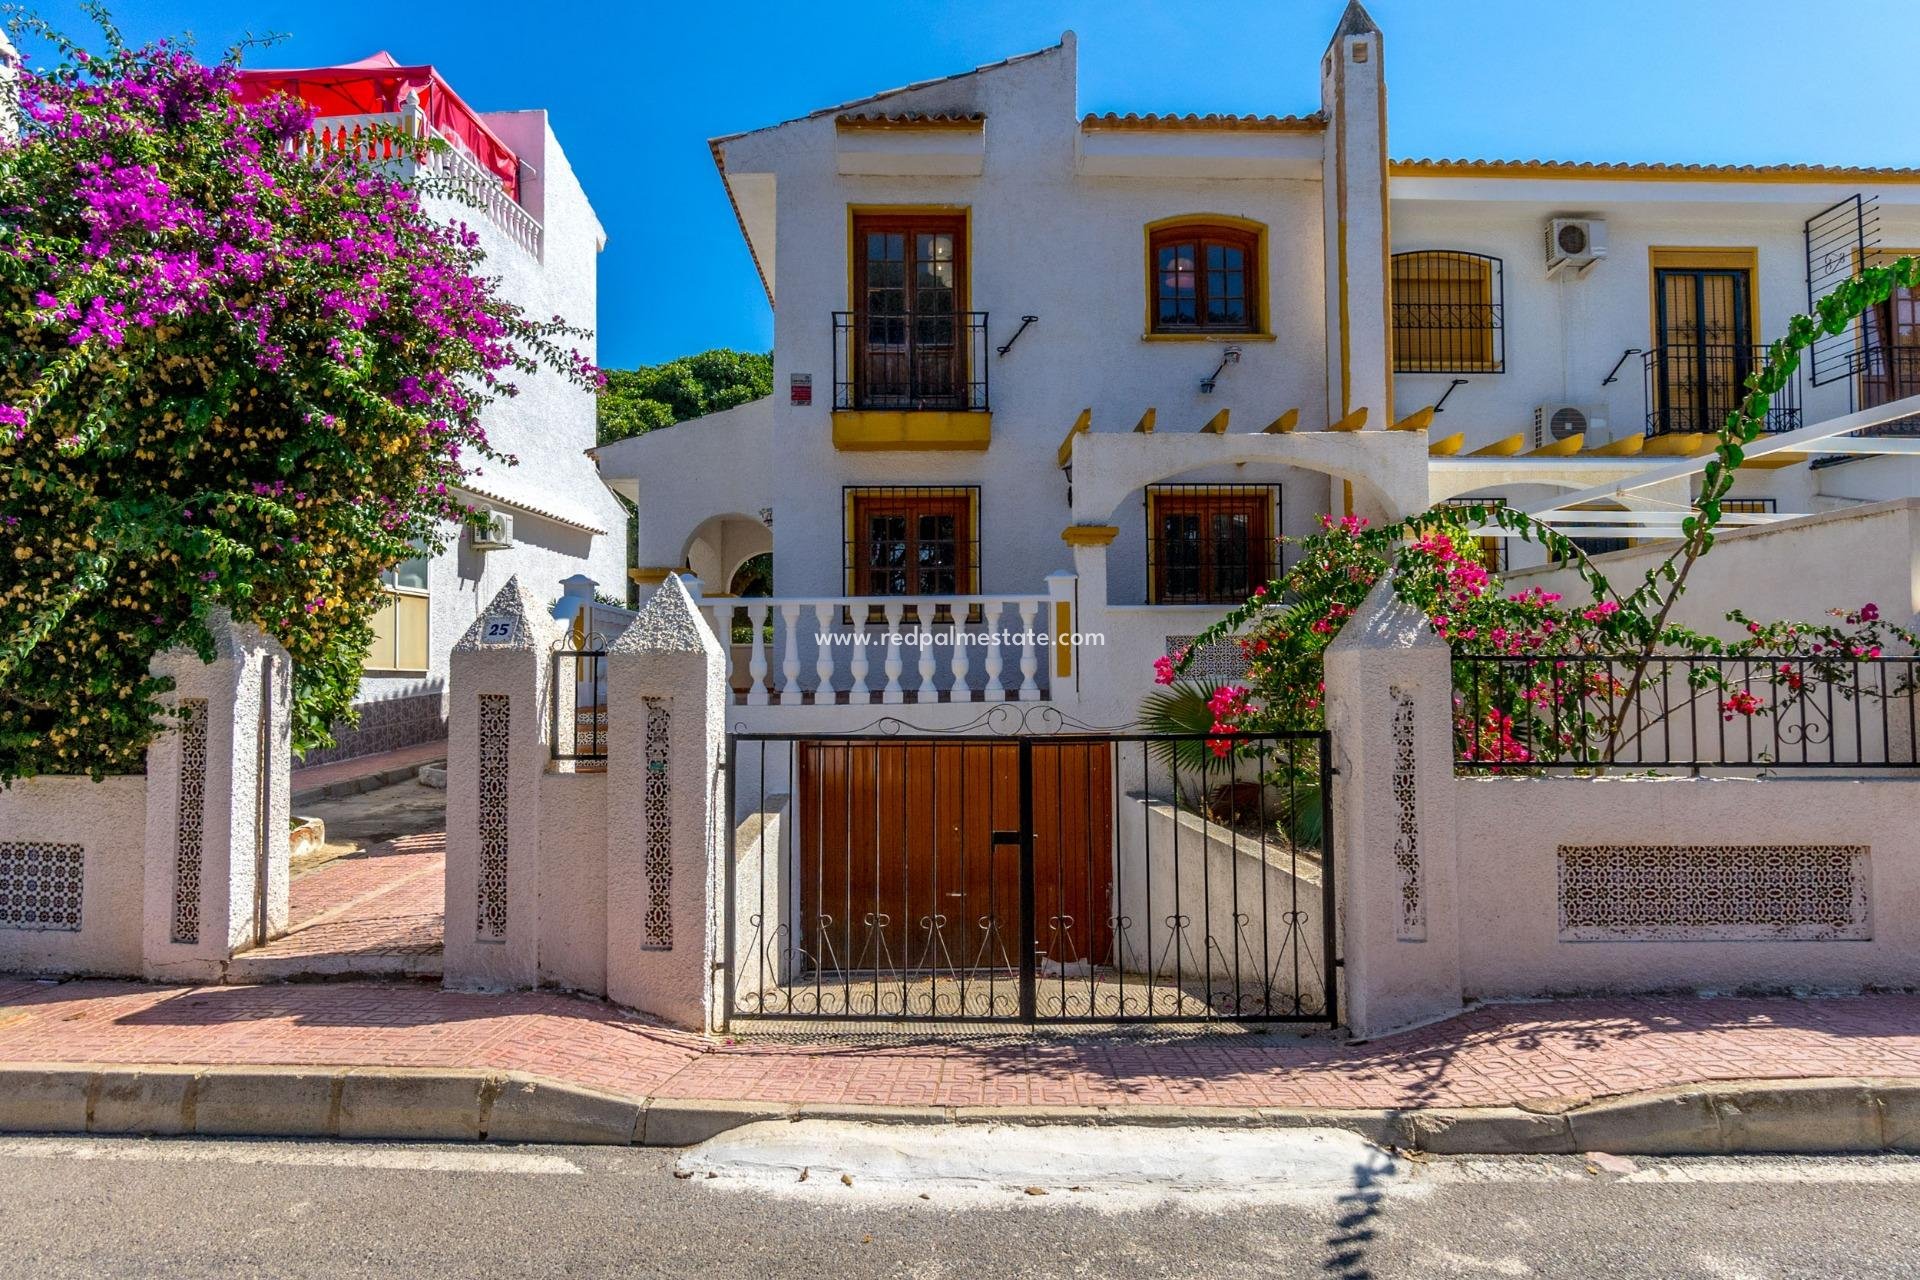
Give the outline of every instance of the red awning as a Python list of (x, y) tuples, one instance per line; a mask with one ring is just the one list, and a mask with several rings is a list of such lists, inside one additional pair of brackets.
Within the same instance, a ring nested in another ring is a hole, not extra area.
[(408, 90), (414, 91), (432, 128), (500, 179), (510, 195), (518, 199), (518, 158), (479, 118), (430, 65), (402, 66), (385, 50), (363, 60), (335, 67), (276, 70), (241, 70), (234, 93), (242, 102), (257, 102), (279, 93), (301, 98), (321, 117), (398, 112)]

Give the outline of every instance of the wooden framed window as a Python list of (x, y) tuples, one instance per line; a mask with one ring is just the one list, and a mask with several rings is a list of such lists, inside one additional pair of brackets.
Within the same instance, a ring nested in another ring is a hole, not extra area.
[(406, 559), (381, 575), (388, 598), (372, 618), (374, 636), (364, 665), (368, 671), (408, 674), (424, 673), (429, 667), (430, 599), (428, 588), (429, 558), (424, 555)]
[(1149, 332), (1156, 334), (1248, 334), (1260, 332), (1260, 236), (1254, 228), (1195, 222), (1156, 227), (1149, 231)]
[(1392, 255), (1392, 325), (1394, 369), (1399, 372), (1496, 373), (1504, 372), (1503, 295), (1503, 264), (1499, 258), (1464, 251), (1422, 250)]
[(846, 492), (846, 561), (849, 594), (860, 596), (955, 596), (979, 591), (978, 489), (974, 487), (847, 488)]
[(1146, 490), (1149, 603), (1241, 603), (1276, 573), (1279, 487), (1271, 485), (1198, 485), (1151, 485)]
[(857, 212), (853, 218), (853, 271), (851, 376), (842, 408), (963, 409), (973, 407), (968, 367), (970, 322), (966, 310), (966, 215), (877, 212)]

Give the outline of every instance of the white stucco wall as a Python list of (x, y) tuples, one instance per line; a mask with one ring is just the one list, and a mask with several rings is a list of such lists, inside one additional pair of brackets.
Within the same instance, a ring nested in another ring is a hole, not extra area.
[[(1467, 998), (1621, 990), (1910, 986), (1920, 979), (1920, 869), (1911, 819), (1915, 784), (1907, 778), (1863, 780), (1803, 779), (1456, 779), (1461, 984)], [(1870, 938), (1826, 941), (1559, 941), (1557, 860), (1559, 845), (1867, 846)]]
[(0, 927), (0, 971), (31, 973), (82, 973), (136, 977), (141, 975), (147, 779), (143, 776), (112, 777), (96, 783), (85, 777), (46, 777), (19, 780), (0, 792), (0, 843), (77, 844), (84, 850), (79, 930)]
[[(1127, 431), (1152, 406), (1163, 432), (1192, 432), (1224, 407), (1241, 429), (1255, 428), (1296, 406), (1307, 424), (1326, 421), (1319, 182), (1310, 177), (1205, 178), (1096, 176), (1078, 172), (1073, 45), (1069, 42), (1035, 56), (888, 97), (868, 110), (982, 112), (988, 117), (980, 176), (924, 177), (847, 176), (838, 172), (832, 112), (724, 143), (729, 176), (772, 180), (779, 252), (774, 262), (776, 394), (771, 401), (777, 586), (782, 594), (840, 594), (843, 590), (843, 485), (980, 485), (982, 587), (988, 592), (1036, 591), (1045, 574), (1071, 561), (1058, 533), (1069, 520), (1067, 484), (1052, 458), (1069, 424), (1090, 406), (1095, 431)], [(836, 451), (831, 440), (833, 312), (848, 309), (849, 206), (947, 205), (967, 210), (970, 241), (968, 307), (991, 315), (985, 371), (991, 382), (994, 443), (983, 453), (860, 453)], [(1271, 340), (1145, 342), (1144, 226), (1160, 217), (1211, 213), (1241, 216), (1267, 224)], [(1198, 391), (1228, 344), (1243, 351), (1209, 396)], [(798, 409), (787, 402), (794, 374), (812, 375), (813, 405)], [(994, 354), (1027, 313), (1040, 316), (1005, 357)], [(1301, 518), (1325, 496), (1304, 487), (1289, 510)]]
[[(1630, 358), (1611, 385), (1601, 385), (1626, 349), (1653, 347), (1650, 246), (1757, 248), (1758, 345), (1783, 335), (1789, 317), (1808, 311), (1805, 222), (1813, 214), (1862, 190), (1879, 198), (1879, 243), (1892, 248), (1920, 245), (1920, 194), (1911, 185), (1801, 182), (1749, 183), (1400, 176), (1392, 181), (1393, 250), (1448, 249), (1488, 254), (1504, 260), (1505, 372), (1498, 374), (1396, 374), (1396, 396), (1401, 414), (1437, 400), (1456, 376), (1470, 379), (1447, 400), (1433, 433), (1466, 431), (1468, 449), (1520, 430), (1532, 434), (1534, 407), (1551, 402), (1605, 407), (1609, 440), (1643, 432), (1646, 412), (1640, 357)], [(1608, 257), (1582, 279), (1569, 270), (1550, 280), (1545, 271), (1544, 228), (1548, 218), (1602, 216), (1607, 223)], [(1845, 381), (1804, 387), (1805, 422), (1812, 423), (1850, 409)], [(1750, 474), (1743, 482), (1755, 494), (1807, 485), (1808, 473), (1801, 467), (1793, 473)]]
[[(448, 545), (430, 564), (429, 669), (422, 675), (370, 675), (361, 686), (360, 701), (372, 701), (446, 689), (448, 652), (509, 577), (517, 576), (541, 608), (559, 595), (558, 581), (578, 571), (590, 574), (612, 595), (624, 596), (626, 517), (617, 500), (602, 485), (588, 451), (596, 440), (594, 394), (544, 369), (535, 375), (513, 375), (521, 394), (492, 405), (484, 418), (490, 441), (519, 464), (482, 463), (472, 481), (475, 501), (486, 503), (485, 493), (509, 500), (499, 506), (514, 516), (516, 546), (504, 551), (476, 552), (456, 526), (442, 526)], [(487, 112), (482, 118), (532, 167), (523, 180), (522, 204), (544, 222), (543, 254), (537, 258), (505, 235), (477, 210), (444, 199), (429, 202), (438, 214), (468, 223), (487, 251), (487, 269), (499, 275), (498, 293), (538, 320), (558, 315), (589, 330), (597, 327), (597, 257), (606, 235), (548, 122), (545, 111)], [(584, 355), (596, 356), (596, 342), (591, 336), (577, 343)]]
[[(1673, 617), (1676, 622), (1722, 636), (1737, 637), (1743, 629), (1725, 622), (1725, 613), (1737, 607), (1754, 619), (1830, 622), (1826, 610), (1876, 603), (1888, 619), (1911, 627), (1920, 617), (1920, 499), (1907, 499), (1815, 515), (1799, 520), (1724, 532), (1692, 571)], [(1612, 582), (1627, 589), (1638, 585), (1647, 570), (1670, 554), (1672, 543), (1596, 556), (1594, 566)], [(1560, 568), (1508, 574), (1505, 581), (1513, 591), (1537, 586), (1578, 599), (1587, 599), (1587, 589), (1574, 572)]]

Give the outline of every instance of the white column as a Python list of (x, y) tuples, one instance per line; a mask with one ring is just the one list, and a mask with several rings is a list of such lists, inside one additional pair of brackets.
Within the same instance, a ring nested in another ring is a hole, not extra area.
[(929, 604), (921, 607), (921, 618), (917, 629), (916, 642), (918, 647), (916, 668), (919, 682), (916, 697), (916, 702), (938, 702), (938, 690), (935, 684), (936, 659), (934, 637), (934, 607)]
[(831, 704), (834, 700), (833, 682), (835, 661), (834, 646), (826, 640), (833, 632), (838, 606), (830, 601), (818, 601), (813, 606), (817, 632), (815, 668), (816, 685), (814, 695), (816, 705)]
[(1055, 702), (1078, 701), (1078, 654), (1070, 640), (1078, 628), (1076, 602), (1077, 580), (1073, 572), (1055, 571), (1045, 578), (1048, 594), (1044, 624), (1052, 642), (1047, 658), (1048, 670), (1048, 699)]
[(1327, 118), (1323, 156), (1324, 241), (1327, 361), (1327, 413), (1335, 420), (1362, 406), (1370, 410), (1368, 427), (1383, 427), (1395, 420), (1390, 353), (1387, 243), (1386, 99), (1382, 35), (1363, 8), (1351, 4), (1344, 15), (1322, 62), (1322, 109)]
[(888, 603), (883, 606), (888, 638), (883, 661), (886, 680), (882, 698), (883, 703), (896, 704), (903, 702), (904, 696), (900, 683), (900, 677), (903, 667), (900, 645), (900, 625), (904, 607), (901, 603)]
[(800, 667), (797, 636), (801, 611), (801, 605), (784, 603), (779, 606), (781, 626), (784, 633), (781, 678), (778, 700), (781, 705), (800, 703), (802, 695), (799, 685)]
[(1018, 696), (1021, 701), (1039, 700), (1040, 693), (1036, 680), (1038, 665), (1038, 654), (1034, 630), (1039, 601), (1024, 599), (1018, 602), (1018, 612), (1022, 631), (1021, 642), (1020, 670), (1022, 678)]
[(717, 885), (731, 822), (721, 811), (723, 746), (727, 694), (721, 645), (686, 591), (671, 577), (609, 653), (609, 756), (606, 795), (619, 798), (609, 805), (606, 833), (606, 991), (609, 999), (689, 1028), (709, 1027), (715, 981)]
[(1382, 580), (1324, 654), (1328, 723), (1334, 756), (1334, 855), (1339, 890), (1344, 1021), (1357, 1035), (1371, 1037), (1402, 1026), (1459, 1011), (1462, 999), (1456, 884), (1451, 654), (1418, 610), (1398, 600), (1389, 580)]
[(766, 683), (768, 671), (768, 661), (765, 649), (764, 624), (768, 615), (768, 606), (764, 604), (748, 603), (746, 610), (751, 630), (749, 672), (750, 683), (746, 700), (749, 705), (768, 705), (769, 699)]
[(1000, 701), (1008, 699), (1008, 691), (1001, 678), (1003, 665), (1000, 636), (1001, 632), (1001, 618), (1004, 611), (1004, 603), (997, 601), (987, 601), (984, 606), (985, 625), (989, 633), (989, 640), (983, 666), (985, 685), (984, 697), (988, 701)]
[(516, 577), (510, 578), (455, 646), (450, 658), (444, 970), (448, 988), (532, 987), (539, 981), (539, 869), (542, 779), (549, 762), (548, 654), (564, 630), (528, 597)]
[(849, 664), (850, 678), (849, 703), (866, 703), (870, 701), (871, 691), (868, 684), (869, 666), (867, 635), (864, 618), (865, 606), (857, 603), (849, 606), (854, 638)]
[(971, 605), (964, 604), (955, 606), (949, 636), (951, 641), (949, 697), (952, 702), (970, 701), (971, 695), (969, 682), (970, 658), (965, 624)]
[(287, 922), (289, 873), (290, 663), (283, 648), (252, 626), (237, 626), (223, 612), (210, 619), (216, 657), (210, 663), (183, 649), (157, 655), (152, 670), (175, 680), (168, 704), (191, 709), (191, 719), (159, 737), (148, 751), (142, 926), (143, 969), (147, 977), (173, 980), (216, 978), (228, 956), (283, 933)]

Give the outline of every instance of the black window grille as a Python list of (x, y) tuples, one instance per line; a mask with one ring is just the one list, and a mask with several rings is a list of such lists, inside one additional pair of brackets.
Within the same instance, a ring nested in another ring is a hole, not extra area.
[[(1478, 539), (1482, 562), (1485, 568), (1491, 572), (1504, 572), (1508, 567), (1507, 540), (1501, 537), (1487, 536)], [(1502, 507), (1508, 504), (1503, 497), (1460, 497), (1446, 500), (1442, 505), (1455, 508), (1489, 507)]]
[(1396, 372), (1497, 373), (1504, 372), (1504, 288), (1502, 259), (1481, 254), (1452, 250), (1420, 250), (1395, 254), (1392, 259), (1392, 334)]
[(953, 596), (980, 591), (979, 490), (978, 486), (924, 486), (868, 487), (845, 487), (844, 560), (847, 592), (855, 596)]
[(1222, 484), (1167, 484), (1146, 487), (1147, 536), (1146, 541), (1149, 599), (1153, 603), (1241, 603), (1250, 596), (1254, 588), (1272, 579), (1279, 569), (1280, 487), (1276, 485)]

